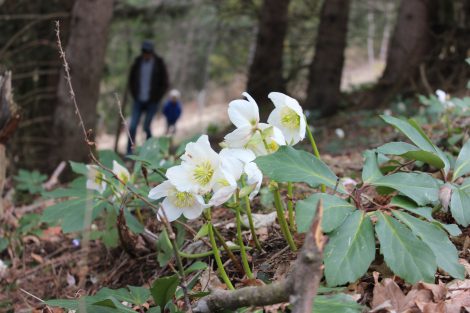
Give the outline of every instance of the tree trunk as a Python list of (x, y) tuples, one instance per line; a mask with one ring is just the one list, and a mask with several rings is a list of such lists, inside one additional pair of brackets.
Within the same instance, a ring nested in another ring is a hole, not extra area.
[(267, 94), (272, 91), (284, 91), (285, 87), (283, 76), (283, 47), (287, 29), (289, 0), (264, 0), (261, 8), (254, 57), (249, 69), (247, 86), (247, 90), (261, 105), (261, 110), (263, 115), (263, 104), (268, 102)]
[[(104, 63), (105, 52), (107, 43), (107, 37), (113, 10), (113, 0), (81, 0), (76, 2), (72, 11), (72, 17), (70, 34), (65, 53), (70, 69), (71, 78), (76, 100), (84, 122), (86, 129), (94, 129), (97, 120), (96, 109), (99, 96), (100, 81)], [(84, 162), (89, 161), (89, 149), (85, 141), (84, 134), (80, 128), (74, 105), (71, 100), (69, 89), (64, 70), (60, 76), (57, 93), (58, 103), (55, 113), (54, 124), (55, 137), (57, 141), (57, 146), (52, 157), (56, 163), (61, 160), (70, 160)]]
[(350, 0), (328, 0), (323, 3), (314, 56), (309, 71), (309, 83), (307, 91), (306, 107), (310, 109), (319, 109), (323, 116), (328, 116), (337, 112), (341, 99), (340, 89), (342, 72), (344, 61), (344, 52), (346, 45)]

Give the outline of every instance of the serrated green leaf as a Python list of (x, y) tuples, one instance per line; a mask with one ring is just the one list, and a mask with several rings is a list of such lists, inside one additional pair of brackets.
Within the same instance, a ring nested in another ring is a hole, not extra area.
[(91, 210), (91, 220), (94, 220), (99, 213), (100, 209), (94, 206), (93, 197), (86, 197), (82, 198), (74, 199), (64, 201), (46, 208), (42, 215), (41, 222), (52, 223), (60, 222), (63, 232), (66, 233), (80, 231), (86, 227), (85, 222), (85, 214), (87, 209)]
[(394, 211), (393, 214), (401, 221), (432, 250), (436, 258), (437, 265), (455, 278), (464, 279), (465, 269), (458, 261), (458, 251), (448, 238), (446, 233), (437, 225), (423, 221), (404, 212)]
[[(322, 184), (335, 189), (337, 177), (325, 163), (318, 159), (313, 155), (307, 152), (295, 149), (289, 146), (281, 146), (278, 151), (270, 155), (258, 157), (255, 162), (264, 174), (274, 180), (281, 182), (304, 182), (315, 188)], [(345, 192), (344, 186), (338, 184), (338, 191)]]
[(415, 160), (424, 162), (433, 166), (440, 169), (445, 167), (445, 165), (441, 158), (436, 154), (432, 152), (426, 151), (420, 149), (414, 145), (404, 142), (391, 142), (381, 146), (377, 148), (377, 151), (384, 154), (397, 155), (410, 160)]
[(455, 164), (455, 167), (453, 175), (453, 181), (454, 181), (458, 178), (469, 173), (470, 171), (470, 140), (468, 140), (463, 146), (459, 154)]
[(390, 204), (397, 207), (402, 208), (412, 213), (423, 217), (434, 224), (442, 228), (448, 232), (452, 236), (457, 236), (461, 234), (461, 231), (456, 224), (445, 224), (437, 220), (432, 217), (432, 208), (428, 207), (418, 207), (416, 203), (409, 199), (403, 196), (396, 196), (391, 199)]
[(349, 214), (355, 210), (355, 206), (340, 198), (335, 196), (323, 193), (316, 193), (303, 200), (297, 201), (295, 211), (296, 209), (296, 221), (298, 232), (305, 232), (309, 230), (313, 218), (315, 214), (318, 202), (321, 198), (323, 201), (323, 209), (322, 230), (327, 233), (331, 232), (342, 224)]
[(378, 219), (375, 229), (380, 243), (380, 250), (384, 257), (385, 261), (389, 267), (394, 273), (410, 283), (414, 283), (422, 280), (428, 282), (433, 282), (437, 266), (435, 257), (431, 249), (414, 235), (409, 229), (391, 217), (380, 212), (377, 212), (376, 215)]
[(354, 300), (352, 296), (346, 294), (340, 293), (341, 294), (325, 295), (317, 295), (314, 299), (312, 313), (358, 313), (362, 312), (363, 307)]
[(381, 178), (373, 182), (372, 185), (378, 186), (392, 188), (400, 192), (413, 200), (419, 205), (424, 205), (437, 202), (439, 193), (440, 184), (438, 180), (427, 174), (423, 173), (402, 173), (398, 172)]
[(152, 296), (156, 304), (162, 308), (162, 311), (168, 302), (172, 299), (175, 294), (179, 281), (178, 277), (175, 275), (171, 275), (173, 276), (163, 277), (156, 279), (152, 286), (150, 290)]
[(325, 269), (325, 275), (328, 286), (332, 286), (341, 285), (348, 282), (354, 282), (366, 272), (375, 257), (375, 240), (372, 223), (370, 219), (364, 212), (357, 210), (349, 215), (342, 225), (329, 235), (329, 241), (325, 249), (324, 259)]
[(383, 177), (383, 175), (380, 170), (377, 157), (377, 153), (372, 150), (368, 150), (364, 152), (364, 159), (365, 157), (364, 165), (362, 173), (362, 179), (364, 183), (370, 183), (382, 177)]
[(395, 117), (382, 115), (382, 119), (386, 122), (392, 125), (399, 130), (413, 142), (417, 146), (422, 150), (434, 153), (440, 158), (445, 165), (444, 168), (445, 173), (449, 173), (448, 172), (450, 168), (450, 163), (448, 159), (444, 153), (436, 146), (435, 146), (415, 121), (411, 119), (407, 121), (396, 118)]
[(452, 193), (450, 206), (450, 210), (453, 216), (457, 223), (465, 227), (470, 224), (470, 194), (467, 192), (458, 188), (454, 188)]

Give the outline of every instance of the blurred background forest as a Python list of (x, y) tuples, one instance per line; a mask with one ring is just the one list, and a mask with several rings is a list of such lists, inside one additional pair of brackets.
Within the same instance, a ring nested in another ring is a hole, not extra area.
[[(55, 21), (60, 20), (60, 33), (71, 68), (72, 82), (87, 129), (92, 129), (99, 148), (118, 148), (122, 152), (127, 137), (121, 132), (121, 140), (116, 143), (116, 136), (121, 130), (116, 96), (123, 102), (126, 116), (130, 114), (131, 100), (126, 91), (128, 72), (133, 60), (140, 52), (141, 42), (145, 39), (154, 40), (157, 54), (164, 58), (168, 68), (171, 87), (181, 90), (184, 103), (184, 117), (178, 137), (188, 137), (199, 132), (216, 132), (226, 127), (225, 109), (228, 102), (246, 90), (263, 106), (269, 92), (275, 90), (286, 92), (299, 100), (310, 113), (310, 118), (327, 118), (342, 111), (351, 112), (364, 109), (383, 109), (399, 102), (409, 104), (416, 93), (431, 94), (438, 88), (454, 93), (464, 92), (469, 72), (464, 62), (469, 53), (470, 33), (470, 1), (465, 0), (222, 0), (50, 0), (46, 1), (2, 0), (0, 7), (0, 67), (11, 71), (14, 99), (20, 111), (21, 122), (8, 147), (13, 166), (49, 173), (63, 160), (87, 161), (88, 152), (70, 101), (56, 44)], [(163, 134), (163, 121), (154, 122), (155, 135)]]

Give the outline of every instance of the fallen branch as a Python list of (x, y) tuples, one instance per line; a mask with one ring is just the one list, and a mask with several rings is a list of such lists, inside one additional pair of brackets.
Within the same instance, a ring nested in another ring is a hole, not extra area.
[(316, 214), (312, 223), (310, 230), (307, 234), (303, 247), (297, 258), (292, 271), (285, 280), (262, 286), (252, 287), (247, 287), (232, 291), (220, 290), (213, 291), (211, 295), (205, 297), (199, 300), (192, 311), (198, 313), (203, 313), (220, 312), (224, 310), (233, 310), (243, 307), (268, 305), (285, 302), (290, 302), (292, 306), (292, 313), (312, 313), (312, 303), (322, 276), (322, 254), (325, 241), (321, 229), (321, 225), (323, 206), (321, 200), (317, 207)]

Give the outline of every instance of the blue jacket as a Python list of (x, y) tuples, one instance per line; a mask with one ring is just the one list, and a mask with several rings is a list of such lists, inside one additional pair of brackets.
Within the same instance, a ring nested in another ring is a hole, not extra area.
[(181, 102), (179, 101), (174, 102), (171, 100), (167, 100), (164, 105), (163, 112), (167, 120), (168, 124), (172, 125), (176, 123), (176, 122), (179, 118), (181, 114), (182, 110)]

